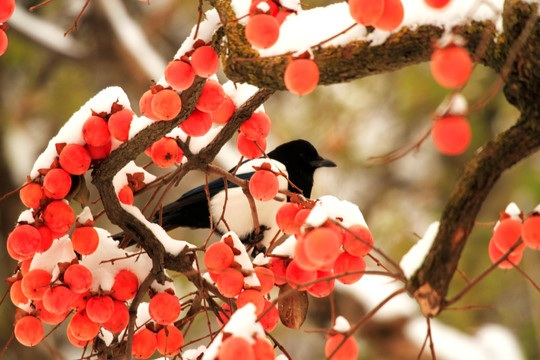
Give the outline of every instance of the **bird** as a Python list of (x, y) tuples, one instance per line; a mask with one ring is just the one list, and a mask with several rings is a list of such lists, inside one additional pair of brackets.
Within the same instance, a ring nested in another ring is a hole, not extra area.
[[(243, 243), (252, 245), (256, 243), (258, 249), (265, 249), (279, 232), (275, 219), (276, 213), (284, 202), (288, 200), (287, 196), (278, 193), (275, 199), (263, 202), (255, 200), (258, 221), (261, 229), (255, 229), (251, 208), (246, 195), (238, 185), (228, 181), (225, 188), (225, 179), (216, 179), (204, 185), (199, 186), (188, 191), (182, 195), (175, 201), (163, 207), (153, 221), (160, 224), (167, 232), (178, 227), (185, 227), (194, 229), (209, 228), (214, 224), (216, 232), (222, 236), (230, 230), (235, 232)], [(314, 174), (317, 169), (324, 167), (337, 167), (334, 162), (320, 156), (314, 146), (309, 141), (298, 139), (279, 145), (273, 150), (267, 153), (268, 159), (264, 157), (243, 162), (241, 166), (236, 169), (235, 176), (248, 181), (255, 172), (254, 168), (265, 162), (270, 162), (274, 170), (278, 170), (287, 175), (289, 181), (282, 176), (278, 177), (280, 189), (301, 194), (306, 198), (310, 198), (314, 180)], [(219, 221), (221, 217), (226, 221)]]

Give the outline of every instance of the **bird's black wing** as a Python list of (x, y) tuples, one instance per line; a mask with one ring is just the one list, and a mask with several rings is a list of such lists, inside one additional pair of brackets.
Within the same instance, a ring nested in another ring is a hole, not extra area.
[[(161, 224), (164, 229), (168, 231), (178, 227), (203, 228), (210, 228), (210, 215), (207, 195), (205, 189), (207, 185), (201, 185), (186, 192), (177, 200), (163, 207), (161, 217)], [(212, 181), (208, 184), (208, 189), (210, 198), (225, 189), (224, 180), (220, 178)], [(235, 175), (244, 180), (250, 179), (254, 172)], [(228, 190), (239, 186), (229, 181), (227, 183)], [(160, 224), (160, 217), (158, 212), (153, 221)]]

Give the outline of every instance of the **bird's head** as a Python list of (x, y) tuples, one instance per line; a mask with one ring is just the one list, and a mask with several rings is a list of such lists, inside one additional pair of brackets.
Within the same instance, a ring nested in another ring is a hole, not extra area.
[[(291, 182), (302, 190), (304, 196), (310, 197), (313, 184), (313, 176), (316, 169), (323, 167), (336, 167), (335, 163), (320, 156), (314, 146), (310, 142), (300, 139), (284, 143), (268, 153), (269, 157), (278, 161), (285, 165)], [(299, 191), (289, 185), (289, 190), (295, 192)]]

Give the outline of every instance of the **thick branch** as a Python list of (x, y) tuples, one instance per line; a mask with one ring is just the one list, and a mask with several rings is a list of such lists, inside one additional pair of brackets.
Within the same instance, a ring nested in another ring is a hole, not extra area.
[(486, 144), (480, 153), (471, 160), (465, 169), (464, 173), (456, 184), (441, 218), (440, 228), (433, 245), (421, 268), (410, 281), (409, 291), (418, 300), (425, 315), (435, 316), (442, 309), (449, 284), (455, 271), (468, 237), (473, 227), (477, 215), (489, 192), (497, 180), (504, 171), (536, 151), (540, 146), (540, 128), (536, 123), (540, 119), (539, 114), (535, 113), (526, 118), (524, 117), (515, 125)]

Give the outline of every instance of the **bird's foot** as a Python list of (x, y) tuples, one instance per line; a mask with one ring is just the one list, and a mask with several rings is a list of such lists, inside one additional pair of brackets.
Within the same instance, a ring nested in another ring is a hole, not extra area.
[(257, 244), (263, 240), (264, 236), (264, 231), (268, 230), (268, 227), (264, 225), (260, 225), (259, 227), (259, 231), (254, 231), (249, 234), (244, 240), (243, 238), (243, 242), (248, 245), (253, 245)]

